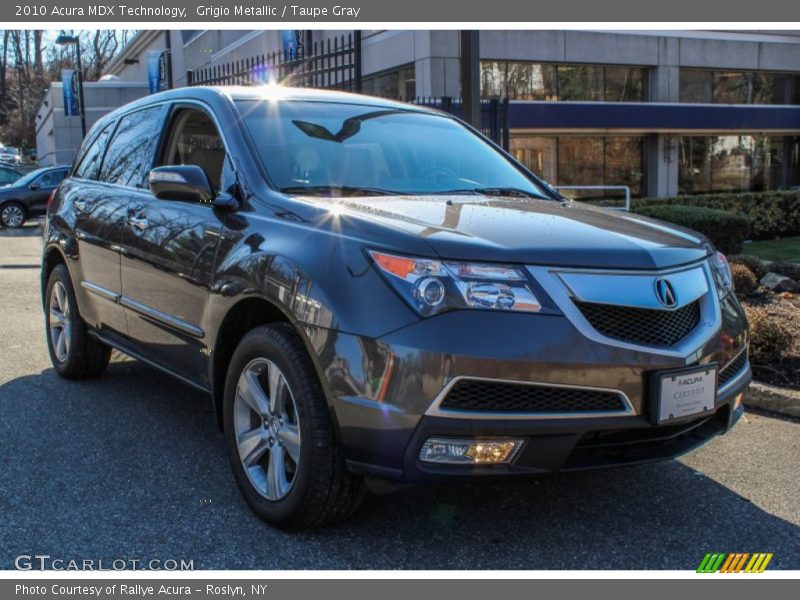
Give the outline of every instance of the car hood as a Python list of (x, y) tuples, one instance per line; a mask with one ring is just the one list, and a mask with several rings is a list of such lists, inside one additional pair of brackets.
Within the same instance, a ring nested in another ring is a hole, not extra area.
[(342, 212), (410, 233), (424, 239), (442, 258), (580, 267), (638, 269), (664, 268), (700, 260), (707, 254), (704, 237), (694, 232), (625, 212), (592, 207), (578, 202), (457, 195), (397, 196), (329, 198), (303, 198), (328, 207), (333, 201)]

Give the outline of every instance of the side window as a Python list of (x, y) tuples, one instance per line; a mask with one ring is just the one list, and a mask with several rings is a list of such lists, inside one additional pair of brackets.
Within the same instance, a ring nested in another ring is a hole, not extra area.
[(95, 136), (86, 149), (75, 170), (75, 177), (87, 179), (96, 179), (109, 137), (114, 128), (113, 123), (106, 126), (99, 134)]
[(204, 169), (215, 190), (221, 190), (223, 166), (226, 160), (225, 147), (221, 137), (213, 121), (205, 112), (194, 109), (181, 109), (175, 115), (172, 120), (165, 151), (159, 165), (197, 165)]
[(155, 152), (163, 125), (164, 106), (156, 106), (125, 115), (121, 120), (103, 160), (99, 179), (104, 182), (133, 187), (145, 188), (145, 177), (152, 166)]
[(56, 171), (50, 171), (38, 177), (35, 182), (43, 188), (50, 187), (55, 187), (59, 185), (66, 175), (66, 171), (60, 170)]
[(0, 169), (0, 185), (3, 185), (12, 183), (18, 179), (19, 175), (10, 170)]

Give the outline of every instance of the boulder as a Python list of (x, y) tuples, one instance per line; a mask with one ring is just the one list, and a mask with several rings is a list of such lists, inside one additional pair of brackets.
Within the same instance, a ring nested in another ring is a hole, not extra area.
[(760, 280), (760, 284), (770, 290), (777, 293), (784, 292), (791, 292), (795, 293), (800, 292), (800, 284), (792, 279), (774, 272), (767, 272)]

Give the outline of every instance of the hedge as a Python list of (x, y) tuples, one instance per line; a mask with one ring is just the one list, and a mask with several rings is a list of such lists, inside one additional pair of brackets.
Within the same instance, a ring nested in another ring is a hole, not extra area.
[(667, 198), (645, 198), (632, 200), (632, 211), (639, 212), (638, 207), (657, 205), (678, 205), (710, 208), (728, 211), (745, 217), (749, 220), (750, 226), (743, 239), (770, 239), (789, 236), (800, 235), (800, 191), (774, 191), (770, 192), (753, 192), (698, 195), (685, 195)]
[(746, 217), (731, 212), (698, 206), (670, 205), (661, 205), (639, 206), (633, 210), (638, 214), (676, 224), (699, 232), (707, 236), (718, 250), (726, 254), (739, 252), (750, 228), (750, 223)]

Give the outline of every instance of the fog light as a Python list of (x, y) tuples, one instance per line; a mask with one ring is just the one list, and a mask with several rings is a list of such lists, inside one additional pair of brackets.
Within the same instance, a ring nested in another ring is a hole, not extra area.
[(524, 440), (513, 438), (494, 438), (472, 439), (448, 438), (429, 438), (424, 444), (420, 452), (420, 460), (424, 462), (446, 464), (506, 464), (511, 462), (523, 444)]

